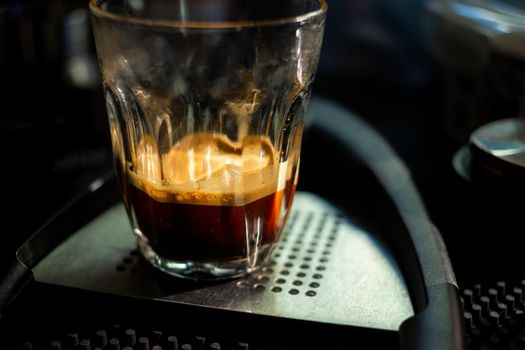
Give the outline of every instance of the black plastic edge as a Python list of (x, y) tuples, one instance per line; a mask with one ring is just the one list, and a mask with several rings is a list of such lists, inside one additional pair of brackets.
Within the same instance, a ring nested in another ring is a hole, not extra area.
[[(42, 259), (70, 236), (78, 229), (95, 217), (118, 199), (117, 192), (118, 191), (114, 175), (113, 170), (109, 170), (106, 174), (96, 179), (82, 192), (73, 198), (57, 212), (39, 229), (17, 250), (16, 255), (17, 259), (30, 269), (36, 266)], [(93, 196), (93, 192), (97, 192), (97, 196)]]
[[(58, 211), (17, 250), (10, 266), (6, 269), (5, 275), (0, 277), (0, 321), (9, 306), (35, 279), (31, 269), (44, 257), (75, 232), (75, 228), (80, 227), (97, 215), (101, 210), (106, 209), (110, 201), (114, 201), (116, 185), (112, 170), (101, 177), (93, 181), (87, 189), (74, 197)], [(101, 193), (94, 202), (93, 192)]]
[[(459, 301), (458, 289), (453, 285), (447, 283), (429, 287), (427, 291), (428, 293), (430, 302), (427, 308), (405, 321), (401, 326), (399, 331), (401, 347), (405, 350), (410, 350), (423, 349), (430, 350), (461, 349), (465, 348), (462, 324), (462, 307)], [(451, 333), (451, 325), (455, 325), (456, 329)]]
[[(311, 123), (337, 139), (350, 153), (354, 154), (369, 167), (382, 185), (396, 207), (406, 228), (409, 237), (387, 237), (406, 280), (415, 312), (415, 316), (405, 321), (401, 328), (403, 335), (403, 344), (411, 345), (407, 349), (428, 349), (459, 350), (465, 348), (463, 328), (456, 281), (445, 245), (439, 232), (431, 222), (407, 168), (383, 137), (370, 126), (341, 107), (318, 99), (312, 105), (310, 113), (313, 118)], [(418, 334), (417, 329), (425, 330), (425, 334)], [(445, 321), (438, 324), (438, 320)]]
[(12, 302), (15, 301), (18, 296), (34, 279), (32, 272), (23, 263), (16, 259), (7, 270), (6, 274), (0, 280), (0, 322), (4, 313)]

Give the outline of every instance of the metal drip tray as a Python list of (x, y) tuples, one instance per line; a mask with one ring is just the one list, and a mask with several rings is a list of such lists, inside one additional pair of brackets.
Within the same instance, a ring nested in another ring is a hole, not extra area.
[(282, 239), (264, 268), (259, 272), (240, 280), (204, 284), (177, 279), (159, 272), (142, 259), (136, 251), (136, 241), (131, 231), (123, 205), (119, 204), (110, 208), (79, 230), (44, 259), (34, 270), (35, 279), (39, 282), (113, 294), (152, 298), (167, 302), (201, 306), (241, 312), (336, 324), (388, 330), (397, 330), (403, 321), (413, 315), (413, 310), (403, 278), (393, 258), (380, 238), (359, 225), (351, 218), (343, 216), (336, 208), (317, 195), (305, 192), (297, 192), (290, 219), (283, 233)]

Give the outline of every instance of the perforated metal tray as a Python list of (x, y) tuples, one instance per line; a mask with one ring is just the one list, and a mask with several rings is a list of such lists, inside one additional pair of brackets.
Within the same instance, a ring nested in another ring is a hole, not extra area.
[(291, 216), (280, 242), (267, 263), (260, 271), (243, 279), (211, 284), (194, 283), (168, 276), (156, 270), (141, 258), (136, 250), (136, 244), (123, 206), (119, 204), (112, 207), (84, 226), (45, 258), (33, 271), (38, 282), (120, 295), (146, 297), (171, 303), (180, 303), (257, 314), (336, 324), (390, 330), (397, 330), (402, 322), (414, 313), (404, 281), (393, 258), (379, 237), (340, 212), (329, 203), (314, 193), (297, 192)]

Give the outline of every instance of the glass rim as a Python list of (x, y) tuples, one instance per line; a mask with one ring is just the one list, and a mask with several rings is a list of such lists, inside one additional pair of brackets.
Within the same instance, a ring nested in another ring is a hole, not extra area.
[(326, 0), (318, 0), (321, 6), (318, 10), (307, 12), (298, 16), (294, 16), (272, 19), (252, 20), (230, 21), (185, 21), (161, 19), (155, 19), (140, 17), (134, 17), (113, 13), (102, 9), (99, 4), (100, 0), (90, 0), (89, 7), (92, 14), (97, 17), (115, 21), (133, 24), (156, 27), (163, 27), (185, 29), (234, 29), (245, 28), (280, 25), (284, 24), (304, 22), (310, 19), (326, 13), (328, 6)]

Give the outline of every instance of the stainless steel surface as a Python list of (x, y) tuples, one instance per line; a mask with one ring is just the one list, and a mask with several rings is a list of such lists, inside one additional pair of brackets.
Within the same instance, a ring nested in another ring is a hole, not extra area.
[(334, 207), (318, 196), (310, 193), (297, 192), (292, 214), (283, 234), (283, 238), (273, 253), (271, 261), (259, 272), (243, 279), (211, 284), (196, 283), (173, 278), (155, 270), (137, 255), (135, 239), (131, 232), (124, 208), (120, 204), (111, 208), (78, 231), (42, 261), (34, 270), (36, 280), (41, 282), (102, 292), (153, 298), (171, 302), (197, 305), (243, 312), (378, 329), (397, 330), (402, 322), (414, 314), (404, 281), (393, 259), (380, 238), (369, 232), (350, 218), (342, 216)]
[(480, 150), (498, 159), (507, 164), (521, 168), (525, 168), (525, 122), (520, 119), (515, 118), (496, 121), (483, 126), (474, 131), (470, 140), (471, 144)]
[(426, 11), (429, 16), (425, 25), (431, 34), (429, 38), (429, 46), (431, 51), (441, 62), (462, 72), (471, 74), (478, 73), (490, 64), (490, 53), (495, 50), (503, 54), (514, 56), (517, 61), (522, 62), (525, 58), (525, 52), (522, 48), (523, 36), (525, 32), (525, 6), (498, 1), (476, 0), (428, 0), (425, 5)]
[(432, 0), (427, 2), (426, 7), (431, 11), (440, 15), (448, 20), (456, 23), (466, 29), (484, 34), (490, 37), (504, 33), (517, 32), (523, 32), (525, 28), (523, 21), (525, 17), (525, 8), (523, 2), (507, 3), (502, 1), (472, 0)]

